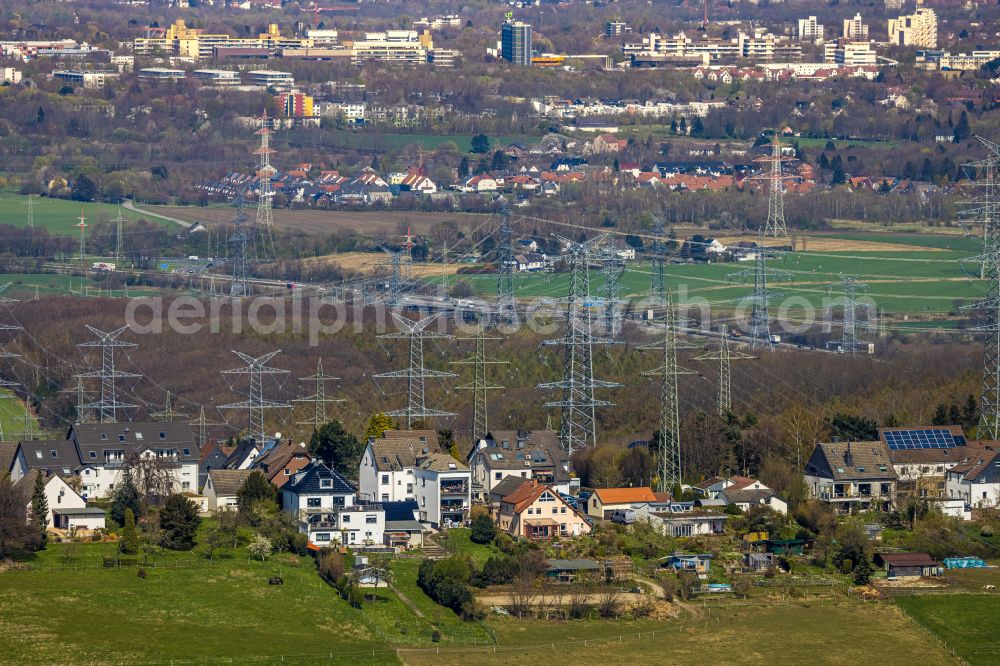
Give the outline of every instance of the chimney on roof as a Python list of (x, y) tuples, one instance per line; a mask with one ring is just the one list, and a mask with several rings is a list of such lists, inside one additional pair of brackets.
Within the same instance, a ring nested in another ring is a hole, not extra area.
[(853, 466), (853, 456), (851, 448), (851, 443), (852, 442), (848, 441), (848, 445), (844, 455), (845, 466), (849, 467)]

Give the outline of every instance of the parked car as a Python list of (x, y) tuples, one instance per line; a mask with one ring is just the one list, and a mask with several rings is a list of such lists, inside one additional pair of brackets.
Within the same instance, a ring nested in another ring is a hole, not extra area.
[(611, 520), (616, 523), (628, 525), (634, 523), (636, 519), (636, 514), (634, 510), (629, 509), (625, 510), (616, 510), (612, 513)]

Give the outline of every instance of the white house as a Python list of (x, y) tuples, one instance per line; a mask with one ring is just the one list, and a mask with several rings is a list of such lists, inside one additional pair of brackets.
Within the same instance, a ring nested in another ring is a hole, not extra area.
[(778, 497), (774, 492), (767, 488), (757, 489), (743, 489), (735, 490), (731, 488), (726, 488), (719, 494), (719, 498), (727, 504), (734, 505), (743, 511), (747, 511), (756, 506), (766, 506), (783, 515), (787, 515), (788, 507), (786, 502)]
[(414, 470), (415, 492), (421, 522), (428, 523), (434, 528), (463, 524), (468, 517), (471, 501), (471, 473), (468, 467), (447, 454), (438, 453), (427, 456)]
[(1000, 506), (1000, 452), (985, 447), (981, 454), (968, 462), (953, 466), (946, 474), (946, 497), (961, 498), (968, 506), (983, 508)]
[(495, 192), (498, 188), (498, 183), (496, 179), (487, 174), (479, 174), (471, 177), (466, 181), (464, 187), (465, 191), (474, 192)]
[(310, 466), (297, 473), (292, 480), (282, 487), (282, 507), (298, 521), (300, 532), (306, 534), (310, 543), (321, 547), (335, 543), (358, 546), (383, 545), (385, 536), (385, 512), (379, 504), (357, 503), (354, 490), (344, 478), (321, 462), (314, 461)]
[(890, 510), (895, 501), (897, 475), (894, 471), (886, 444), (880, 441), (868, 442), (842, 442), (818, 443), (804, 468), (804, 479), (811, 497), (829, 504), (839, 513), (849, 513), (856, 510)]
[(648, 522), (652, 527), (665, 536), (678, 537), (709, 536), (723, 534), (729, 516), (713, 510), (696, 508), (690, 503), (665, 503), (653, 502), (634, 505), (632, 509), (636, 514), (636, 519)]
[(65, 477), (76, 474), (81, 477), (84, 498), (101, 498), (110, 496), (128, 458), (135, 456), (148, 460), (155, 460), (167, 470), (172, 482), (171, 492), (198, 492), (199, 453), (191, 426), (185, 422), (132, 422), (128, 423), (74, 424), (70, 430), (66, 440), (20, 442), (10, 469), (11, 479), (15, 482), (29, 471), (35, 469)]
[(369, 440), (359, 466), (359, 496), (366, 501), (382, 502), (411, 500), (415, 498), (414, 486), (415, 480), (414, 471), (418, 464), (429, 455), (442, 452), (435, 440), (422, 440), (417, 437), (394, 437)]
[(658, 501), (652, 489), (648, 487), (628, 487), (626, 488), (607, 488), (595, 489), (588, 501), (586, 509), (587, 514), (597, 518), (608, 519), (614, 511), (630, 509), (641, 504), (654, 503)]
[(768, 490), (768, 488), (758, 480), (748, 477), (734, 475), (727, 477), (713, 477), (692, 486), (692, 489), (706, 499), (715, 499), (719, 497), (722, 492), (727, 489), (734, 491), (743, 490)]
[[(48, 528), (57, 527), (67, 529), (74, 527), (81, 529), (96, 529), (105, 527), (105, 513), (103, 509), (87, 507), (86, 500), (70, 487), (63, 478), (55, 474), (44, 477), (44, 490), (48, 507), (46, 522)], [(14, 490), (24, 505), (27, 517), (30, 521), (32, 515), (31, 505), (37, 476), (45, 473), (39, 470), (31, 470), (14, 484)]]
[(237, 508), (237, 493), (252, 471), (244, 469), (213, 469), (208, 472), (208, 476), (201, 494), (207, 499), (207, 511), (214, 512), (221, 510)]

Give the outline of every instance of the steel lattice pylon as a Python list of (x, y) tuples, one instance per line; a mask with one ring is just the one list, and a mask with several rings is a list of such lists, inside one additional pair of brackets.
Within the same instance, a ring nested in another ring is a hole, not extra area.
[(867, 289), (868, 285), (857, 281), (855, 276), (841, 275), (841, 282), (837, 285), (831, 285), (831, 289), (837, 286), (841, 287), (843, 291), (843, 307), (841, 349), (844, 354), (855, 354), (858, 348), (857, 333), (857, 291)]
[(244, 409), (248, 411), (249, 419), (249, 432), (260, 444), (266, 440), (266, 433), (264, 429), (264, 409), (290, 408), (290, 403), (265, 399), (263, 393), (263, 375), (269, 375), (288, 374), (288, 370), (267, 367), (267, 363), (281, 351), (276, 350), (255, 358), (235, 350), (231, 350), (234, 354), (246, 363), (245, 367), (222, 371), (223, 374), (234, 375), (249, 375), (249, 387), (248, 400), (230, 404), (222, 405), (220, 409)]
[(768, 280), (791, 280), (791, 273), (784, 271), (771, 271), (767, 269), (766, 264), (767, 249), (764, 245), (764, 231), (759, 229), (755, 259), (755, 266), (753, 270), (738, 271), (729, 275), (727, 279), (744, 281), (752, 277), (754, 287), (751, 297), (751, 312), (749, 324), (750, 330), (750, 345), (753, 350), (759, 345), (765, 346), (769, 349), (773, 348), (770, 332), (769, 305), (769, 299), (777, 293), (769, 291), (767, 286)]
[(393, 250), (383, 247), (383, 250), (389, 257), (388, 265), (390, 270), (389, 281), (387, 287), (387, 295), (385, 301), (390, 308), (395, 308), (399, 307), (401, 300), (403, 291), (402, 270), (402, 258), (405, 251), (399, 250)]
[(623, 303), (620, 297), (620, 280), (625, 268), (625, 262), (615, 245), (610, 245), (602, 249), (600, 256), (605, 281), (604, 286), (604, 298), (603, 329), (605, 334), (612, 337), (620, 336), (622, 329), (622, 309)]
[(458, 376), (453, 373), (428, 369), (424, 366), (424, 341), (430, 339), (451, 339), (450, 334), (427, 331), (427, 326), (440, 317), (440, 312), (417, 321), (413, 321), (395, 313), (391, 313), (393, 317), (403, 329), (399, 332), (380, 335), (380, 339), (407, 340), (409, 352), (409, 367), (405, 369), (373, 375), (373, 379), (405, 379), (407, 383), (407, 405), (404, 409), (385, 412), (388, 416), (405, 417), (407, 428), (411, 427), (414, 421), (428, 417), (439, 417), (454, 416), (454, 413), (427, 408), (425, 402), (425, 379), (431, 378), (440, 379)]
[(252, 153), (258, 157), (256, 176), (259, 184), (259, 192), (257, 208), (256, 225), (260, 238), (261, 251), (256, 253), (257, 259), (265, 261), (274, 258), (273, 235), (273, 198), (272, 179), (277, 170), (270, 164), (271, 157), (276, 151), (270, 147), (270, 136), (272, 132), (267, 114), (265, 109), (260, 120), (260, 126), (256, 133), (260, 138), (261, 142), (259, 147)]
[(654, 224), (652, 232), (653, 238), (651, 245), (651, 279), (649, 299), (652, 306), (662, 306), (666, 300), (666, 279), (665, 274), (667, 247), (664, 240), (665, 224), (660, 218), (654, 216)]
[(116, 370), (114, 355), (115, 349), (137, 347), (135, 343), (123, 341), (117, 338), (129, 328), (125, 326), (110, 332), (105, 332), (87, 324), (86, 328), (97, 337), (96, 341), (81, 343), (76, 346), (83, 348), (101, 348), (101, 370), (78, 374), (79, 379), (92, 378), (100, 380), (100, 401), (78, 405), (82, 408), (96, 410), (98, 421), (102, 423), (117, 423), (117, 412), (122, 409), (135, 407), (135, 405), (119, 402), (117, 398), (117, 379), (138, 378), (143, 375)]
[(196, 426), (198, 429), (198, 443), (199, 447), (205, 444), (207, 433), (207, 428), (211, 426), (221, 426), (227, 424), (212, 421), (206, 418), (204, 404), (199, 409), (199, 417), (189, 422), (191, 426)]
[(982, 254), (975, 258), (980, 264), (980, 274), (986, 284), (986, 296), (967, 307), (982, 311), (985, 322), (977, 328), (985, 333), (983, 371), (980, 404), (981, 412), (977, 438), (984, 440), (1000, 440), (1000, 184), (997, 179), (1000, 166), (1000, 146), (981, 137), (976, 137), (989, 151), (989, 155), (983, 160), (966, 165), (976, 170), (978, 178), (975, 184), (979, 194), (974, 200), (966, 202), (966, 208), (961, 212), (964, 216), (983, 225), (984, 246)]
[(727, 327), (723, 326), (721, 330), (720, 349), (716, 352), (707, 352), (694, 358), (696, 361), (710, 361), (715, 360), (719, 361), (719, 381), (717, 405), (717, 413), (723, 417), (732, 412), (731, 389), (731, 362), (735, 360), (748, 360), (753, 359), (757, 357), (731, 349)]
[(151, 413), (150, 416), (153, 420), (168, 422), (179, 420), (177, 418), (187, 416), (181, 412), (175, 411), (172, 407), (172, 398), (170, 392), (167, 392), (165, 405), (164, 409), (158, 412)]
[(243, 208), (244, 200), (242, 192), (237, 195), (234, 205), (236, 209), (233, 221), (235, 229), (229, 243), (233, 245), (232, 256), (232, 270), (231, 274), (232, 280), (230, 287), (230, 296), (239, 298), (249, 296), (251, 292), (249, 277), (248, 235), (246, 225), (246, 218)]
[(313, 426), (314, 431), (318, 431), (322, 425), (328, 422), (326, 404), (333, 402), (344, 402), (344, 399), (326, 397), (326, 381), (339, 381), (339, 377), (325, 375), (323, 370), (322, 359), (318, 359), (316, 371), (314, 375), (300, 378), (299, 381), (314, 381), (314, 393), (304, 398), (293, 399), (293, 402), (310, 402), (314, 404), (313, 417), (305, 421), (299, 422), (299, 425), (309, 425)]
[(620, 387), (618, 383), (596, 380), (593, 375), (592, 348), (594, 344), (613, 344), (618, 341), (608, 338), (594, 338), (592, 326), (589, 267), (592, 254), (606, 238), (606, 233), (583, 243), (556, 236), (568, 248), (571, 273), (569, 291), (566, 300), (566, 335), (562, 338), (546, 340), (543, 345), (564, 347), (564, 363), (562, 381), (537, 385), (541, 389), (562, 389), (562, 400), (545, 403), (546, 408), (561, 408), (560, 441), (570, 458), (574, 451), (596, 444), (596, 407), (611, 406), (611, 402), (595, 399), (595, 389)]
[(784, 190), (783, 181), (786, 177), (782, 173), (781, 163), (791, 160), (782, 156), (781, 145), (777, 132), (775, 132), (771, 146), (771, 154), (757, 158), (755, 162), (769, 164), (768, 174), (754, 177), (759, 180), (766, 180), (768, 184), (768, 214), (764, 229), (764, 236), (781, 237), (787, 236), (783, 198)]
[(460, 386), (455, 386), (456, 390), (472, 390), (474, 398), (473, 431), (473, 439), (486, 436), (489, 431), (488, 412), (488, 391), (503, 390), (505, 387), (492, 384), (487, 380), (486, 369), (488, 365), (508, 364), (508, 361), (490, 358), (486, 356), (485, 345), (487, 341), (500, 341), (502, 337), (487, 337), (484, 330), (481, 326), (475, 335), (459, 339), (475, 342), (475, 352), (472, 357), (451, 363), (455, 365), (474, 365), (474, 377), (472, 383)]
[(669, 492), (682, 481), (682, 469), (678, 384), (678, 375), (697, 374), (679, 366), (677, 362), (677, 350), (700, 348), (696, 345), (677, 340), (677, 316), (673, 306), (671, 292), (667, 290), (664, 317), (664, 334), (661, 340), (639, 347), (642, 351), (654, 351), (662, 353), (662, 365), (652, 370), (642, 373), (646, 376), (657, 376), (662, 378), (660, 388), (660, 447), (657, 454), (658, 470), (658, 487), (661, 492)]
[(116, 264), (122, 262), (124, 259), (124, 252), (123, 247), (124, 243), (123, 236), (123, 224), (125, 220), (122, 215), (121, 206), (118, 206), (116, 217), (112, 221), (115, 225), (115, 244), (115, 260)]
[(26, 224), (27, 228), (32, 229), (34, 226), (34, 197), (37, 195), (28, 194), (26, 197), (26, 201), (22, 204), (27, 206), (27, 211)]
[(517, 316), (514, 292), (514, 278), (515, 262), (513, 252), (513, 234), (510, 218), (510, 211), (505, 203), (499, 214), (500, 222), (497, 245), (497, 269), (496, 308), (497, 323), (504, 324), (513, 324), (517, 322)]

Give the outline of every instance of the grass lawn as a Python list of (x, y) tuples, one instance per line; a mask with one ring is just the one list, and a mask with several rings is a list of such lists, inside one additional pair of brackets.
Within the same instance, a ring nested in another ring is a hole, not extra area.
[[(470, 152), (472, 135), (440, 135), (389, 133), (382, 132), (342, 130), (327, 133), (334, 138), (333, 143), (338, 147), (384, 151), (397, 151), (415, 143), (427, 150), (436, 150), (449, 141), (456, 144), (460, 152)], [(491, 157), (495, 150), (501, 149), (513, 143), (518, 143), (524, 146), (531, 146), (537, 143), (540, 137), (525, 135), (509, 135), (505, 136), (489, 136), (490, 149), (486, 155)]]
[[(0, 389), (0, 426), (2, 426), (2, 433), (8, 440), (20, 437), (24, 430), (24, 416), (27, 410), (25, 403), (10, 391)], [(30, 427), (37, 437), (42, 437), (37, 420), (33, 415), (30, 422)], [(16, 358), (11, 362), (17, 362)]]
[(873, 646), (877, 646), (877, 662), (886, 666), (909, 666), (915, 662), (925, 666), (955, 664), (955, 659), (936, 640), (891, 605), (862, 604), (851, 600), (831, 604), (793, 603), (787, 606), (725, 606), (700, 617), (686, 616), (672, 622), (603, 620), (558, 622), (495, 620), (487, 622), (497, 635), (497, 652), (441, 649), (441, 654), (401, 653), (407, 664), (441, 666), (475, 664), (510, 664), (542, 654), (553, 655), (560, 663), (596, 664), (609, 663), (637, 665), (683, 664), (687, 665), (803, 663), (854, 664), (873, 660)]
[(489, 557), (497, 552), (493, 546), (488, 544), (476, 544), (471, 541), (471, 528), (454, 528), (446, 531), (443, 536), (438, 538), (439, 543), (452, 553), (467, 555), (480, 567)]
[(997, 637), (1000, 632), (1000, 596), (990, 595), (962, 594), (946, 595), (928, 594), (897, 598), (897, 603), (915, 620), (940, 638), (970, 664), (979, 665), (997, 664), (1000, 660), (1000, 644)]
[[(197, 568), (149, 569), (148, 579), (139, 579), (135, 569), (94, 569), (87, 571), (17, 571), (0, 574), (0, 658), (4, 663), (49, 664), (169, 663), (171, 659), (188, 660), (231, 658), (234, 662), (275, 663), (286, 653), (292, 663), (330, 662), (331, 653), (336, 655), (335, 663), (383, 664), (397, 662), (391, 650), (367, 627), (363, 611), (352, 609), (318, 577), (311, 559), (282, 556), (263, 563), (236, 558)], [(285, 584), (268, 586), (268, 577), (280, 574)]]
[[(84, 203), (68, 200), (43, 197), (35, 197), (33, 204), (34, 226), (47, 229), (51, 234), (79, 236), (79, 230), (76, 226), (79, 222), (82, 208), (87, 223), (91, 228), (87, 233), (92, 233), (92, 226), (98, 222), (111, 220), (117, 216), (118, 206), (100, 203)], [(0, 196), (0, 219), (3, 223), (21, 227), (27, 227), (27, 208), (25, 196), (3, 192)], [(137, 220), (141, 218), (140, 214), (121, 208), (122, 216), (128, 220)], [(155, 220), (151, 220), (166, 225), (171, 223)]]

